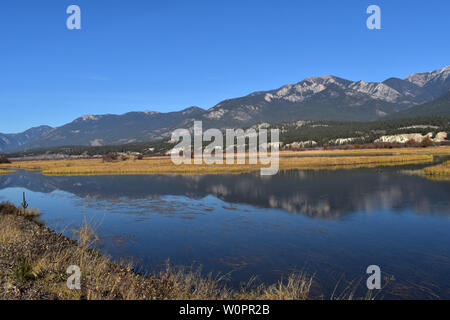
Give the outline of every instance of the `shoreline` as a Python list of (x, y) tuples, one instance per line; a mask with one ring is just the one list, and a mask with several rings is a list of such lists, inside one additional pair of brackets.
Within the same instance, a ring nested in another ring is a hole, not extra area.
[[(12, 172), (5, 172), (5, 169), (22, 169), (30, 171), (39, 171), (46, 175), (58, 175), (62, 176), (79, 175), (142, 175), (165, 174), (181, 174), (185, 175), (204, 174), (238, 174), (258, 171), (266, 166), (259, 163), (254, 165), (250, 164), (218, 164), (208, 165), (204, 163), (200, 164), (190, 164), (175, 165), (169, 157), (153, 158), (140, 160), (133, 158), (109, 162), (105, 162), (100, 158), (65, 160), (16, 161), (10, 164), (0, 164), (0, 173), (7, 174)], [(279, 170), (301, 169), (306, 170), (325, 170), (348, 169), (367, 167), (392, 166), (433, 162), (434, 156), (450, 156), (450, 147), (431, 147), (429, 148), (415, 148), (352, 150), (346, 151), (339, 150), (335, 151), (324, 150), (299, 152), (280, 152), (279, 163)]]
[[(39, 211), (35, 209), (24, 210), (8, 203), (0, 203), (0, 300), (232, 300), (236, 301), (249, 300), (368, 300), (383, 299), (386, 293), (397, 299), (404, 298), (404, 282), (390, 284), (392, 279), (385, 278), (386, 283), (381, 290), (374, 293), (367, 290), (359, 281), (346, 281), (342, 286), (336, 282), (337, 292), (324, 293), (320, 279), (305, 272), (290, 272), (274, 284), (256, 283), (251, 279), (246, 283), (241, 283), (240, 288), (228, 286), (230, 278), (226, 275), (202, 274), (201, 269), (173, 267), (167, 264), (165, 270), (146, 274), (137, 273), (132, 263), (120, 260), (114, 263), (108, 255), (98, 251), (95, 245), (99, 239), (94, 229), (86, 224), (72, 233), (74, 240), (50, 229), (38, 220)], [(81, 282), (81, 290), (70, 290), (66, 287), (69, 276), (66, 269), (71, 266), (79, 266), (82, 273)], [(414, 286), (409, 283), (410, 289)]]
[[(2, 203), (0, 207), (0, 300), (173, 300), (303, 300), (310, 299), (310, 291), (314, 278), (304, 273), (293, 273), (285, 280), (272, 285), (260, 285), (252, 288), (244, 287), (240, 290), (234, 290), (226, 287), (226, 277), (203, 276), (199, 270), (174, 268), (167, 265), (166, 270), (156, 275), (145, 275), (136, 273), (130, 263), (115, 263), (107, 256), (92, 248), (95, 232), (88, 226), (83, 226), (78, 233), (80, 239), (75, 241), (59, 234), (30, 217), (17, 215), (18, 208)], [(67, 268), (74, 265), (81, 268), (81, 290), (68, 290), (67, 281), (70, 276), (67, 272)]]

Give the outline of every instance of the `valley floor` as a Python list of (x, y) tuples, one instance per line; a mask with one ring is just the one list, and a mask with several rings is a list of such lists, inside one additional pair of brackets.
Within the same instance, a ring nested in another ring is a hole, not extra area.
[[(131, 174), (236, 174), (257, 171), (269, 165), (257, 164), (234, 164), (228, 165), (224, 163), (210, 165), (204, 164), (190, 164), (175, 165), (169, 157), (153, 157), (140, 160), (133, 158), (109, 162), (98, 158), (88, 159), (28, 161), (16, 161), (11, 164), (0, 164), (0, 173), (6, 174), (6, 170), (23, 169), (33, 171), (40, 171), (45, 175), (108, 175)], [(348, 169), (366, 167), (391, 166), (432, 162), (434, 156), (450, 155), (450, 146), (417, 148), (370, 149), (334, 150), (319, 150), (295, 152), (286, 151), (280, 152), (279, 165), (279, 170), (300, 169)]]

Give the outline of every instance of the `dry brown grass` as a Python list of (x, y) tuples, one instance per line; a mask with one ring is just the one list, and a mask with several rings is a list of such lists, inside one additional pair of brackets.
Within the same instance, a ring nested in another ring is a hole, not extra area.
[(450, 180), (450, 161), (447, 161), (443, 163), (423, 169), (423, 174), (427, 176), (430, 176), (438, 178), (444, 178), (442, 179), (449, 178)]
[(438, 181), (450, 181), (450, 161), (446, 161), (446, 162), (439, 164), (427, 167), (423, 169), (419, 170), (404, 170), (403, 173), (407, 175), (416, 175), (421, 176), (429, 180)]
[(4, 175), (12, 173), (14, 171), (10, 170), (0, 169), (0, 175)]
[(24, 211), (21, 212), (25, 214), (23, 215), (26, 217), (36, 217), (40, 216), (41, 213), (39, 209), (35, 208), (29, 208), (31, 209), (27, 209)]
[(361, 149), (339, 150), (321, 150), (299, 151), (284, 151), (279, 153), (286, 156), (301, 155), (317, 156), (334, 155), (332, 156), (341, 155), (383, 155), (450, 155), (450, 146), (437, 146), (439, 147), (417, 148), (403, 148), (381, 149)]
[(33, 218), (37, 217), (41, 214), (39, 210), (35, 208), (25, 209), (21, 207), (17, 207), (13, 204), (9, 202), (4, 202), (0, 203), (0, 210), (1, 214), (22, 216), (28, 218)]
[(257, 286), (253, 285), (254, 279), (250, 280), (248, 284), (244, 287), (242, 287), (241, 291), (237, 293), (237, 297), (243, 300), (308, 300), (312, 286), (315, 278), (303, 272), (289, 274), (286, 279), (282, 279), (277, 283), (269, 286), (263, 285)]
[[(0, 285), (0, 299), (17, 299), (112, 300), (120, 299), (125, 300), (304, 300), (311, 299), (311, 288), (315, 284), (314, 277), (304, 272), (294, 272), (273, 285), (257, 284), (255, 277), (239, 289), (228, 288), (228, 275), (219, 276), (203, 275), (200, 268), (171, 267), (168, 262), (165, 270), (157, 274), (146, 276), (135, 273), (130, 263), (112, 263), (108, 257), (91, 248), (96, 241), (95, 227), (84, 225), (74, 233), (78, 236), (78, 242), (73, 241), (21, 216), (6, 214), (0, 208)], [(66, 282), (69, 276), (66, 271), (70, 265), (80, 266), (82, 274), (81, 290), (68, 290)], [(369, 294), (363, 298), (358, 298), (355, 293), (359, 283), (352, 283), (345, 286), (341, 293), (332, 295), (330, 299), (373, 299), (378, 298)]]
[[(199, 268), (175, 268), (168, 266), (164, 271), (152, 276), (146, 276), (135, 273), (130, 264), (114, 264), (106, 257), (91, 249), (94, 227), (84, 226), (77, 232), (79, 239), (77, 243), (31, 221), (20, 216), (0, 213), (0, 271), (3, 284), (0, 288), (0, 299), (64, 299), (75, 300), (79, 299), (100, 300), (122, 299), (127, 300), (153, 299), (164, 300), (263, 299), (308, 299), (313, 279), (305, 274), (293, 274), (286, 280), (271, 286), (260, 285), (255, 287), (249, 284), (240, 290), (232, 290), (227, 287), (227, 276), (215, 277), (211, 274), (204, 276)], [(82, 273), (82, 290), (69, 290), (66, 285), (67, 278), (66, 269), (72, 265), (80, 266)]]
[(23, 231), (23, 230), (14, 225), (8, 223), (0, 227), (0, 243), (12, 244), (17, 243), (26, 236)]
[[(38, 161), (24, 161), (1, 165), (0, 168), (9, 168), (24, 169), (32, 171), (40, 171), (45, 175), (110, 175), (133, 174), (220, 174), (229, 173), (234, 174), (257, 171), (266, 166), (259, 164), (234, 164), (230, 165), (224, 164), (208, 165), (204, 163), (200, 165), (175, 165), (169, 157), (159, 157), (148, 160), (137, 161), (131, 160), (106, 163), (99, 159), (58, 160)], [(450, 153), (450, 147), (437, 147), (435, 148), (409, 148), (382, 150), (352, 150), (344, 151), (340, 150), (328, 151), (288, 152), (280, 152), (279, 170), (298, 169), (331, 169), (388, 166), (416, 163), (432, 162), (433, 155)]]

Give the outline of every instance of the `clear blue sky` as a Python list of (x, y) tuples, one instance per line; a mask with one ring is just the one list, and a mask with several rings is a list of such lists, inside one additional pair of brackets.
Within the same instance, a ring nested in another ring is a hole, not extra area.
[[(224, 99), (242, 96), (255, 91), (273, 89), (288, 83), (296, 83), (307, 77), (330, 74), (354, 80), (381, 81), (392, 76), (403, 77), (413, 72), (430, 71), (450, 64), (450, 1), (446, 0), (382, 0), (250, 1), (241, 0), (175, 1), (133, 0), (125, 1), (103, 0), (5, 0), (0, 2), (0, 133), (18, 132), (41, 124), (59, 126), (85, 114), (122, 113), (141, 110), (172, 111), (195, 105), (208, 109)], [(71, 4), (80, 5), (82, 12), (82, 30), (72, 32), (66, 28), (66, 8)], [(371, 4), (380, 5), (382, 12), (382, 30), (373, 31), (366, 29), (366, 8)]]

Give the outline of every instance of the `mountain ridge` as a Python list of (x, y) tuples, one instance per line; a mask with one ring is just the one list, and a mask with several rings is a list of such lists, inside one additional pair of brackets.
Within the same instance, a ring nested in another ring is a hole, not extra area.
[(123, 144), (164, 139), (169, 138), (172, 131), (177, 128), (191, 128), (194, 120), (202, 120), (205, 128), (211, 127), (220, 128), (235, 127), (242, 128), (265, 122), (273, 123), (289, 121), (305, 120), (369, 121), (400, 116), (412, 108), (430, 103), (450, 90), (450, 66), (437, 70), (412, 74), (402, 79), (393, 77), (381, 82), (352, 81), (331, 75), (307, 78), (294, 84), (288, 84), (272, 90), (254, 92), (242, 97), (227, 99), (206, 110), (195, 106), (172, 112), (166, 113), (151, 111), (133, 111), (122, 114), (84, 115), (67, 124), (54, 128), (43, 126), (33, 128), (18, 134), (0, 134), (0, 152), (25, 150), (68, 145), (86, 145), (97, 146), (115, 144)]

